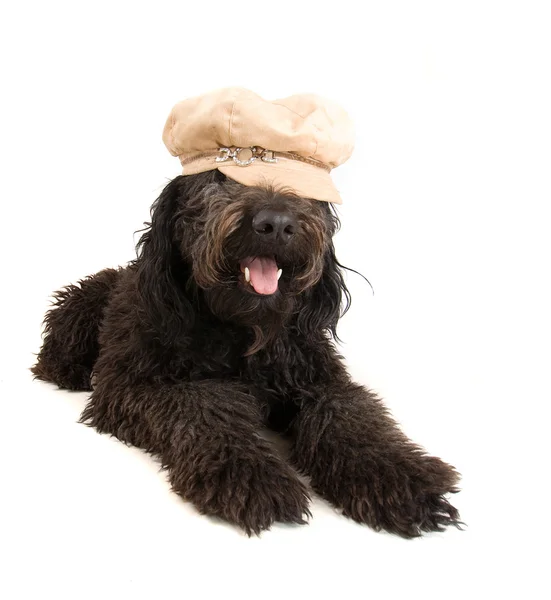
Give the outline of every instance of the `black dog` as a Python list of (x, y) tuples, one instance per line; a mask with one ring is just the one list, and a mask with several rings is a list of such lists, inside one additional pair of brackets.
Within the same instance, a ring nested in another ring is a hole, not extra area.
[(301, 198), (282, 190), (242, 186), (215, 170), (170, 181), (152, 208), (152, 223), (139, 242), (139, 257), (123, 270), (104, 270), (56, 294), (56, 306), (45, 317), (45, 340), (33, 372), (37, 377), (71, 390), (93, 390), (81, 421), (160, 457), (175, 491), (205, 514), (217, 515), (242, 527), (249, 534), (269, 528), (274, 521), (302, 523), (309, 512), (309, 493), (294, 471), (257, 432), (265, 425), (289, 436), (292, 442), (291, 464), (310, 479), (314, 490), (356, 521), (408, 537), (459, 523), (458, 512), (443, 496), (457, 490), (458, 473), (451, 466), (427, 454), (404, 435), (374, 393), (351, 381), (332, 342), (343, 301), (350, 301), (331, 241), (339, 223), (329, 203)]

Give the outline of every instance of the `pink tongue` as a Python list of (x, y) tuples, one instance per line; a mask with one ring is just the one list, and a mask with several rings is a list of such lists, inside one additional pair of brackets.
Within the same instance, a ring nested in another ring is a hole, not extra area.
[(278, 288), (278, 279), (277, 275), (278, 269), (277, 265), (274, 259), (260, 257), (262, 258), (254, 258), (250, 263), (246, 264), (250, 271), (250, 280), (253, 287), (257, 293), (266, 295), (275, 293)]

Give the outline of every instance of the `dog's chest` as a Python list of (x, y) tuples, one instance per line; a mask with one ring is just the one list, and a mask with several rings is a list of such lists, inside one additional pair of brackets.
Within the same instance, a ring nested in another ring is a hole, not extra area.
[(229, 325), (218, 323), (203, 323), (193, 333), (187, 342), (187, 358), (185, 367), (192, 379), (209, 378), (239, 378), (267, 391), (271, 391), (279, 395), (288, 393), (290, 389), (300, 389), (312, 382), (315, 377), (316, 369), (311, 354), (304, 351), (297, 342), (287, 336), (283, 336), (273, 341), (250, 356), (246, 354), (254, 339), (250, 331)]
[(317, 370), (311, 355), (305, 352), (296, 341), (286, 336), (278, 339), (251, 356), (245, 358), (243, 369), (243, 377), (265, 391), (272, 392), (280, 398), (291, 398), (296, 391), (309, 387), (315, 379)]
[(242, 369), (242, 356), (246, 350), (246, 341), (240, 333), (228, 327), (214, 325), (207, 323), (203, 323), (195, 328), (191, 335), (186, 341), (183, 355), (185, 356), (184, 367), (193, 379), (214, 377), (220, 378), (237, 377)]

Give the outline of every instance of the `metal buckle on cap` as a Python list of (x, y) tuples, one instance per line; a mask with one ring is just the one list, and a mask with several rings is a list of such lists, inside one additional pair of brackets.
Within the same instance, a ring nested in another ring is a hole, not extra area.
[[(254, 146), (253, 147), (245, 148), (238, 147), (234, 148), (223, 147), (218, 149), (221, 155), (215, 158), (215, 162), (226, 162), (232, 159), (239, 166), (247, 166), (251, 164), (259, 158), (264, 162), (271, 163), (277, 163), (278, 159), (274, 155), (275, 152)], [(243, 155), (243, 159), (239, 158)]]

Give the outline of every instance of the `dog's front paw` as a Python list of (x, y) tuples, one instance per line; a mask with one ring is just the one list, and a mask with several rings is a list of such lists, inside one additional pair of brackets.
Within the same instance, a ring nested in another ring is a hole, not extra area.
[(209, 476), (198, 481), (186, 495), (202, 513), (220, 517), (242, 528), (249, 536), (270, 528), (274, 522), (305, 524), (307, 517), (311, 516), (309, 509), (309, 496), (306, 488), (290, 467), (275, 457), (269, 456), (260, 461), (241, 458), (219, 470), (212, 472)]
[(344, 462), (332, 483), (328, 480), (314, 484), (317, 489), (343, 511), (344, 515), (378, 530), (382, 529), (406, 537), (416, 537), (427, 531), (443, 531), (446, 526), (461, 527), (458, 510), (450, 504), (444, 495), (457, 492), (458, 475), (454, 468), (437, 458), (425, 455), (418, 451), (398, 452), (378, 456), (371, 454)]

